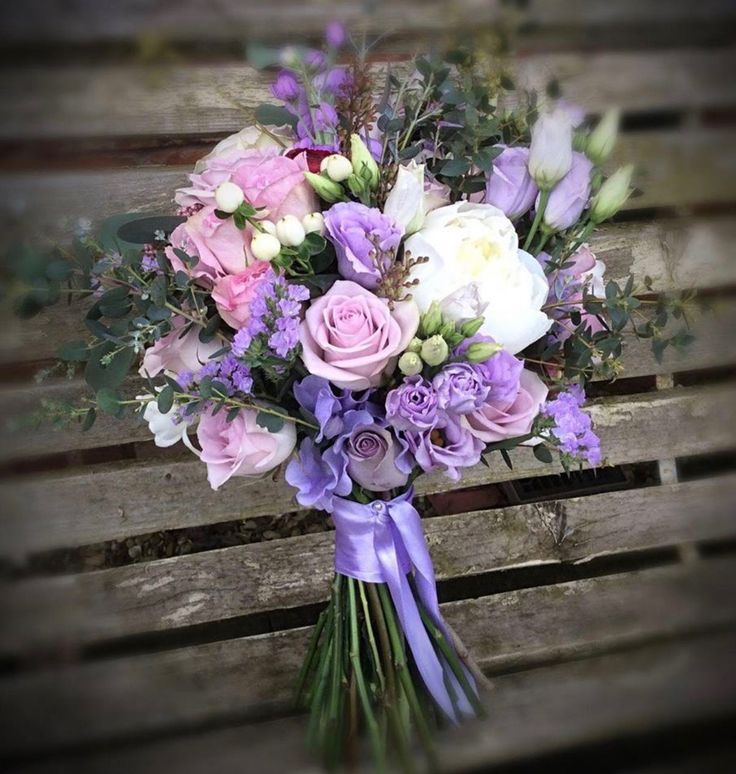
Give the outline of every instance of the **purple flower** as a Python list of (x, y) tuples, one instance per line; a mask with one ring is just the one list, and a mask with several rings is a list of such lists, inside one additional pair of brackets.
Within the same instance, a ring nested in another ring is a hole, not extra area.
[(585, 401), (585, 393), (579, 385), (573, 385), (566, 391), (559, 394), (555, 399), (543, 404), (541, 414), (553, 421), (548, 431), (563, 454), (585, 461), (594, 466), (599, 465), (602, 460), (600, 440), (592, 428), (592, 419), (581, 407)]
[(434, 428), (416, 432), (406, 432), (404, 435), (410, 451), (414, 454), (417, 464), (426, 472), (441, 470), (451, 479), (457, 481), (460, 477), (459, 468), (470, 467), (478, 463), (485, 444), (457, 422), (448, 418)]
[(452, 412), (456, 414), (466, 414), (479, 408), (485, 403), (489, 392), (489, 385), (480, 369), (470, 363), (449, 363), (434, 377), (432, 384), (437, 394), (439, 406), (442, 410)]
[(389, 423), (398, 430), (430, 429), (435, 426), (440, 415), (438, 395), (433, 386), (419, 375), (405, 377), (402, 384), (389, 392), (386, 398), (386, 416)]
[(311, 438), (307, 437), (301, 443), (298, 454), (294, 456), (287, 466), (285, 473), (286, 481), (297, 490), (296, 499), (302, 506), (326, 510), (331, 510), (333, 495), (346, 496), (352, 491), (352, 482), (346, 471), (346, 459), (329, 451), (322, 453)]
[(347, 36), (346, 30), (343, 24), (338, 21), (332, 21), (328, 23), (325, 32), (325, 38), (328, 45), (329, 46), (336, 49), (341, 47), (346, 42)]
[(284, 102), (293, 102), (299, 99), (303, 92), (296, 76), (291, 70), (281, 70), (278, 74), (271, 88), (272, 94), (278, 99)]
[(333, 205), (325, 215), (325, 223), (328, 235), (335, 246), (338, 259), (338, 270), (343, 278), (354, 281), (368, 289), (375, 289), (381, 278), (381, 271), (389, 268), (393, 263), (396, 251), (402, 236), (402, 230), (388, 217), (375, 208), (371, 208), (356, 202), (344, 202)]
[[(521, 374), (523, 369), (523, 361), (515, 357), (505, 350), (500, 350), (485, 361), (474, 366), (488, 388), (485, 403), (509, 404), (514, 401), (519, 391)], [(454, 351), (454, 357), (461, 359), (469, 344), (484, 342), (493, 343), (493, 339), (489, 337), (478, 334), (463, 341)]]
[(411, 462), (403, 454), (406, 450), (406, 443), (400, 441), (386, 428), (377, 423), (366, 425), (362, 424), (355, 426), (344, 447), (348, 462), (347, 471), (354, 481), (369, 491), (381, 492), (406, 485), (411, 468)]
[(511, 219), (515, 219), (526, 213), (532, 206), (538, 193), (538, 188), (528, 171), (529, 148), (523, 147), (505, 147), (499, 156), (494, 160), (492, 172), (488, 178), (486, 187), (485, 202), (493, 205), (500, 209)]
[(583, 154), (578, 152), (572, 152), (572, 163), (569, 171), (552, 190), (543, 217), (544, 223), (554, 230), (562, 230), (568, 228), (578, 221), (589, 200), (591, 183), (592, 162)]

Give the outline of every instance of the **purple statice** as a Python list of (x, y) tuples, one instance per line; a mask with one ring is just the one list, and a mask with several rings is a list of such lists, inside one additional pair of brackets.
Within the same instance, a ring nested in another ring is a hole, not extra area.
[(585, 393), (580, 385), (573, 385), (554, 399), (543, 404), (541, 411), (542, 418), (548, 419), (544, 424), (543, 434), (548, 434), (555, 443), (562, 454), (568, 457), (584, 461), (594, 466), (600, 465), (602, 458), (599, 438), (593, 430), (591, 417), (581, 408), (585, 401)]
[(194, 382), (201, 383), (205, 378), (209, 378), (222, 386), (228, 396), (240, 393), (248, 394), (252, 391), (253, 381), (249, 367), (231, 352), (218, 361), (208, 361), (196, 375)]
[(141, 260), (140, 264), (143, 271), (148, 272), (161, 271), (157, 260), (156, 249), (154, 245), (150, 244), (145, 244), (142, 251)]

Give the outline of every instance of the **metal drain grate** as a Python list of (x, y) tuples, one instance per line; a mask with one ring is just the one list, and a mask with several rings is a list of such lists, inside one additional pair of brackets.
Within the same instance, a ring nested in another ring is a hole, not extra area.
[(634, 476), (631, 470), (621, 467), (612, 467), (596, 470), (577, 470), (570, 473), (530, 478), (509, 482), (505, 482), (501, 485), (510, 504), (518, 504), (566, 496), (575, 496), (593, 494), (631, 487), (634, 482)]

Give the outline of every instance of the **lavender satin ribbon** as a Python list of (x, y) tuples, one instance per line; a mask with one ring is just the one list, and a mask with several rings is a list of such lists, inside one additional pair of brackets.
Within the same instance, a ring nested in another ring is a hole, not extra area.
[(408, 572), (413, 568), (417, 592), (425, 609), (438, 625), (445, 630), (439, 609), (434, 572), (419, 514), (411, 504), (413, 488), (391, 501), (376, 500), (367, 505), (335, 497), (332, 514), (336, 530), (335, 543), (336, 547), (335, 568), (338, 573), (371, 583), (385, 583), (389, 590), (408, 644), (427, 689), (447, 716), (454, 721), (460, 720), (445, 681), (449, 680), (456, 696), (456, 706), (462, 714), (473, 715), (472, 709), (453, 674), (440, 661), (427, 633), (407, 578)]

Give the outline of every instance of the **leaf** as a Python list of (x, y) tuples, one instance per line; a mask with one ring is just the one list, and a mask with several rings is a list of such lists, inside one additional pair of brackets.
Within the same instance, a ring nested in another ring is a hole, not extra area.
[(259, 123), (267, 125), (280, 126), (287, 125), (296, 128), (298, 120), (296, 116), (284, 107), (270, 104), (261, 104), (256, 108), (255, 115), (256, 119)]
[(91, 429), (96, 419), (97, 414), (96, 409), (93, 407), (88, 410), (86, 414), (81, 428), (82, 432), (86, 432)]
[(513, 470), (513, 466), (510, 455), (509, 455), (507, 450), (503, 449), (499, 449), (500, 453), (505, 463), (509, 469)]
[(284, 427), (284, 421), (281, 417), (261, 411), (260, 410), (256, 416), (256, 423), (267, 430), (272, 433), (277, 433)]
[(209, 319), (204, 327), (199, 331), (199, 341), (203, 343), (207, 343), (213, 339), (219, 327), (221, 320), (220, 315), (216, 314), (213, 317)]
[(450, 159), (443, 164), (439, 173), (447, 177), (454, 177), (464, 175), (470, 168), (470, 162), (465, 159), (462, 158), (458, 159)]
[(130, 244), (139, 245), (157, 242), (155, 234), (158, 230), (168, 236), (180, 223), (185, 222), (186, 218), (179, 216), (158, 215), (142, 217), (133, 215), (131, 219), (120, 225), (117, 230), (117, 239)]
[(540, 461), (544, 463), (552, 463), (553, 457), (550, 451), (547, 447), (542, 444), (540, 444), (533, 447), (533, 452), (535, 457)]
[(106, 413), (116, 416), (120, 414), (122, 407), (120, 404), (120, 399), (113, 389), (105, 387), (103, 387), (96, 392), (96, 401), (98, 408)]
[(174, 391), (171, 385), (168, 385), (158, 394), (157, 403), (158, 410), (163, 414), (167, 414), (172, 408), (174, 400)]
[[(104, 388), (114, 389), (122, 383), (134, 362), (136, 357), (135, 351), (129, 347), (119, 350), (113, 343), (109, 342), (96, 348), (90, 356), (85, 369), (85, 378), (88, 384), (97, 392)], [(109, 355), (109, 362), (102, 363), (104, 357)]]
[(59, 352), (60, 359), (69, 362), (83, 362), (87, 361), (90, 355), (86, 342), (79, 340), (81, 341), (75, 341), (67, 342), (60, 347)]

